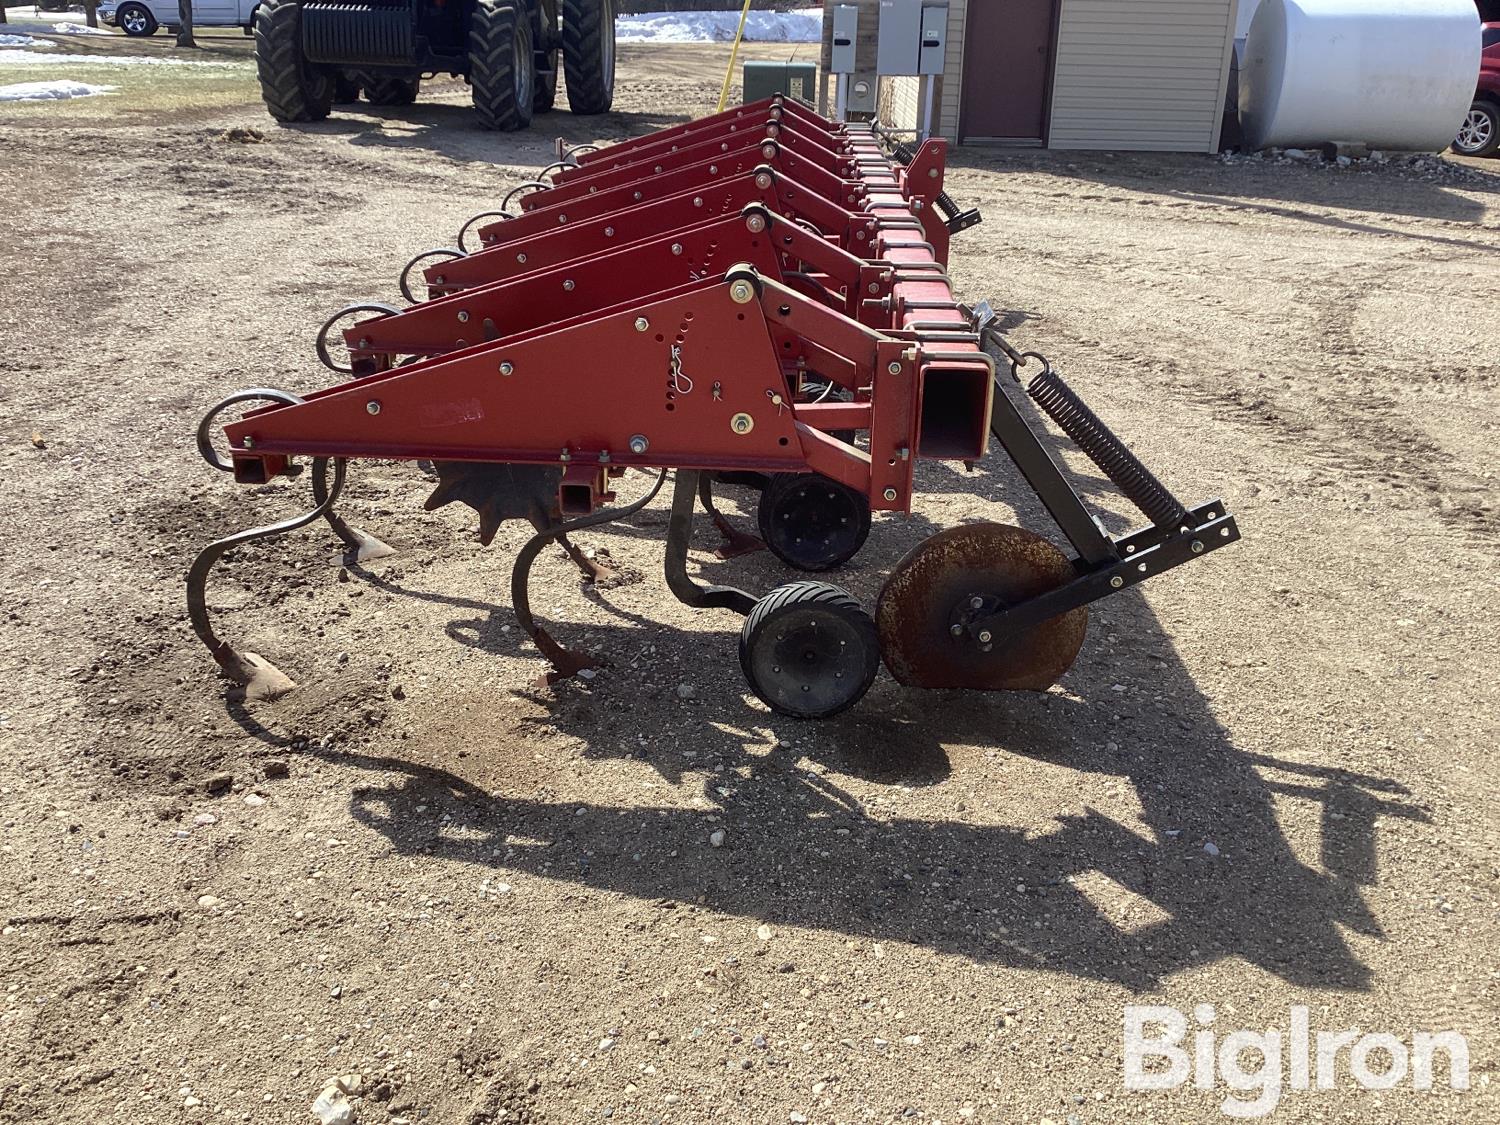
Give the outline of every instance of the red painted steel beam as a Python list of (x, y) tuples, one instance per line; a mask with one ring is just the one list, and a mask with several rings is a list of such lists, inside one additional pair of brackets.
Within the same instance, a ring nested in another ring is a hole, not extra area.
[[(850, 157), (831, 152), (792, 129), (771, 124), (760, 133), (747, 129), (728, 139), (714, 138), (635, 161), (577, 170), (571, 178), (556, 173), (553, 186), (526, 194), (519, 199), (522, 212), (561, 205), (567, 201), (699, 165), (722, 165), (725, 157), (751, 157), (751, 166), (761, 162), (775, 163), (780, 149), (805, 159), (837, 180), (851, 181), (858, 172), (857, 162)], [(758, 161), (750, 150), (760, 150)]]
[[(399, 356), (441, 354), (500, 336), (541, 328), (558, 320), (645, 298), (658, 291), (720, 273), (728, 263), (744, 262), (859, 320), (869, 316), (864, 304), (869, 297), (889, 295), (890, 285), (885, 266), (860, 260), (799, 225), (772, 214), (765, 206), (753, 203), (738, 213), (600, 254), (573, 259), (552, 268), (466, 289), (457, 294), (420, 303), (397, 313), (363, 320), (345, 330), (344, 337), (359, 372), (378, 369)], [(888, 314), (879, 327), (895, 324)]]
[(467, 257), (426, 267), (424, 274), (431, 293), (438, 295), (530, 272), (667, 233), (701, 220), (738, 212), (748, 204), (759, 202), (775, 213), (807, 222), (853, 253), (874, 242), (876, 227), (871, 217), (841, 207), (764, 167), (707, 193), (692, 190), (587, 220), (552, 225), (526, 215), (485, 228), (488, 241), (485, 248)]
[(769, 122), (792, 121), (810, 133), (821, 133), (833, 140), (841, 139), (847, 131), (846, 127), (823, 118), (792, 100), (773, 95), (759, 101), (731, 108), (709, 116), (657, 130), (643, 136), (610, 145), (589, 153), (580, 153), (575, 157), (580, 168), (589, 168), (614, 161), (639, 159), (641, 154), (671, 151), (674, 147), (712, 136), (725, 136), (745, 128), (755, 128)]
[(766, 147), (727, 153), (658, 175), (649, 175), (628, 183), (549, 205), (543, 192), (534, 193), (541, 202), (516, 217), (479, 228), (482, 243), (502, 234), (515, 223), (525, 223), (529, 232), (596, 217), (640, 203), (691, 192), (701, 199), (736, 178), (767, 167), (820, 196), (849, 209), (858, 209), (867, 189), (862, 179), (844, 179), (779, 146), (767, 158)]

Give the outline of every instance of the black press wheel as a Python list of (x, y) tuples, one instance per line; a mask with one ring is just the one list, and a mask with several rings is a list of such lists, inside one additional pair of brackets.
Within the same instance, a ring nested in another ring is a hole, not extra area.
[(608, 112), (612, 104), (615, 70), (615, 36), (613, 0), (562, 0), (562, 44), (569, 107), (574, 114), (593, 115)]
[(1500, 147), (1500, 106), (1485, 100), (1476, 100), (1472, 104), (1451, 146), (1454, 151), (1462, 155), (1477, 157), (1490, 156)]
[(280, 123), (310, 122), (326, 118), (332, 105), (334, 82), (332, 75), (308, 62), (302, 50), (300, 27), (301, 6), (299, 0), (264, 0), (256, 10), (255, 34), (257, 71), (264, 101), (271, 116)]
[(870, 530), (871, 516), (868, 500), (863, 494), (819, 474), (774, 474), (762, 493), (757, 510), (759, 533), (772, 553), (794, 569), (815, 572), (835, 568), (855, 556), (864, 543)]
[(116, 15), (117, 24), (128, 37), (147, 37), (153, 35), (158, 29), (158, 21), (145, 5), (138, 3), (131, 3), (118, 8)]
[(753, 692), (775, 712), (801, 719), (826, 719), (849, 708), (867, 692), (879, 669), (879, 641), (874, 622), (851, 595), (836, 586), (818, 581), (805, 580), (783, 585), (759, 600), (744, 623), (739, 645), (740, 664)]
[(535, 89), (535, 58), (530, 20), (512, 0), (479, 0), (473, 11), (469, 42), (470, 74), (473, 102), (482, 126), (493, 130), (514, 131), (530, 126), (533, 114)]
[(365, 95), (370, 104), (378, 106), (405, 106), (414, 103), (420, 90), (420, 78), (381, 77), (369, 80), (365, 84)]

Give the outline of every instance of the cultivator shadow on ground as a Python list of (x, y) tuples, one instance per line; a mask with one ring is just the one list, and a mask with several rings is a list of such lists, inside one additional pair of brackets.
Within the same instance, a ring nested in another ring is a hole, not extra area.
[[(464, 227), (457, 246), (419, 254), (400, 275), (410, 308), (358, 304), (333, 315), (317, 336), (318, 355), (348, 381), (303, 397), (263, 387), (238, 393), (213, 408), (198, 429), (204, 457), (243, 483), (261, 484), (309, 456), (315, 507), (303, 515), (212, 543), (190, 569), (188, 599), (194, 629), (227, 673), (257, 697), (292, 686), (272, 665), (215, 637), (208, 618), (205, 583), (214, 562), (233, 546), (324, 520), (362, 557), (384, 545), (345, 523), (334, 510), (350, 457), (430, 461), (440, 480), (427, 508), (458, 500), (476, 509), (485, 543), (504, 519), (525, 518), (536, 528), (511, 572), (514, 613), (560, 677), (593, 661), (558, 644), (530, 613), (527, 576), (545, 544), (559, 542), (590, 577), (599, 572), (567, 535), (639, 512), (674, 474), (665, 550), (665, 581), (686, 605), (743, 613), (739, 660), (753, 692), (779, 713), (808, 718), (832, 716), (860, 699), (883, 663), (903, 685), (1044, 690), (1071, 665), (1082, 643), (1089, 603), (1238, 539), (1234, 520), (1217, 500), (1184, 508), (1038, 356), (1019, 354), (994, 332), (988, 310), (961, 307), (945, 274), (949, 235), (978, 221), (943, 194), (944, 143), (898, 147), (892, 158), (868, 126), (832, 124), (793, 101), (773, 98), (603, 149), (573, 151)], [(822, 571), (851, 560), (869, 532), (871, 510), (910, 511), (916, 459), (979, 459), (995, 436), (1073, 545), (1072, 558), (1030, 530), (987, 522), (939, 531), (912, 550), (889, 575), (872, 616), (847, 592), (823, 581), (797, 580), (763, 596), (692, 580), (685, 565), (695, 506), (700, 502), (729, 537), (726, 554), (761, 544), (729, 527), (712, 506), (712, 483), (726, 479), (759, 487), (758, 525), (766, 546), (794, 569)], [(1104, 533), (1022, 414), (1020, 372), (1036, 361), (1041, 369), (1024, 390), (1151, 521), (1118, 540)], [(614, 508), (613, 482), (631, 468), (655, 477), (639, 499)], [(217, 415), (243, 402), (267, 403), (224, 427), (229, 457), (213, 448)]]

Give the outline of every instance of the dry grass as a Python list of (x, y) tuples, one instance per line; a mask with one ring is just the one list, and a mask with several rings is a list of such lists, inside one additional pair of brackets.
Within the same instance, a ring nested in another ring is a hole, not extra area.
[(254, 101), (259, 96), (253, 65), (253, 42), (237, 30), (200, 33), (198, 49), (177, 48), (173, 38), (163, 33), (142, 41), (121, 36), (92, 36), (40, 34), (22, 22), (7, 31), (54, 43), (54, 54), (181, 60), (202, 65), (131, 65), (75, 62), (0, 64), (0, 85), (61, 79), (115, 87), (114, 94), (55, 102), (9, 102), (0, 104), (0, 122), (31, 125), (65, 121), (72, 125), (140, 123), (147, 118), (180, 119)]

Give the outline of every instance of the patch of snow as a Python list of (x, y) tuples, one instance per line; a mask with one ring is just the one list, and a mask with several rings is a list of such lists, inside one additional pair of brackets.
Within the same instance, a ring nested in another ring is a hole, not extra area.
[(59, 54), (23, 49), (0, 49), (0, 65), (66, 64), (113, 65), (129, 66), (133, 65), (211, 67), (245, 67), (248, 63), (187, 60), (174, 58), (118, 55)]
[(60, 100), (108, 94), (117, 88), (112, 86), (98, 86), (67, 80), (45, 81), (13, 84), (0, 86), (0, 102), (19, 101)]
[[(658, 12), (617, 16), (616, 37), (619, 42), (731, 42), (734, 38), (740, 16), (739, 10)], [(786, 11), (751, 11), (747, 19), (744, 40), (750, 42), (816, 43), (821, 39), (822, 8), (805, 8)]]
[(0, 34), (0, 48), (20, 48), (51, 49), (54, 45), (43, 40), (38, 40), (26, 35)]
[(103, 27), (91, 27), (81, 23), (56, 23), (51, 26), (52, 32), (58, 34), (97, 35), (109, 36), (115, 33)]

